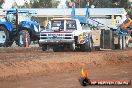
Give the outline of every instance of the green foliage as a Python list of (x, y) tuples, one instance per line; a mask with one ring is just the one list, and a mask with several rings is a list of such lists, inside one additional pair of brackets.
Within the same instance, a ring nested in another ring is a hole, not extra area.
[(1, 7), (4, 1), (5, 0), (0, 0), (0, 8), (3, 8)]
[(51, 8), (52, 6), (52, 0), (37, 0), (39, 1), (35, 0), (33, 4), (32, 3), (32, 8)]
[[(76, 7), (79, 7), (84, 8), (86, 5), (88, 1), (90, 3), (90, 7), (92, 5), (95, 5), (95, 7), (102, 8), (117, 8), (115, 7), (120, 8), (128, 8), (129, 0), (70, 0), (73, 1), (76, 3)], [(68, 5), (68, 4), (67, 3), (67, 5)]]
[(57, 1), (53, 0), (55, 1), (52, 0), (52, 8), (57, 8), (58, 4), (59, 6), (60, 1)]
[(59, 1), (51, 0), (34, 0), (34, 3), (32, 4), (32, 8), (48, 8), (57, 7), (57, 6), (59, 3)]
[[(130, 3), (129, 0), (67, 0), (66, 3), (66, 4), (69, 8), (69, 3), (71, 2), (75, 2), (76, 9), (77, 8), (85, 8), (87, 4), (88, 1), (91, 7), (91, 5), (93, 5), (97, 8), (123, 8), (127, 9)], [(58, 6), (59, 2), (60, 1), (52, 0), (29, 0), (33, 3), (27, 4), (26, 3), (23, 7), (22, 5), (21, 8), (56, 8)], [(3, 4), (4, 0), (0, 0), (0, 9), (2, 4)]]

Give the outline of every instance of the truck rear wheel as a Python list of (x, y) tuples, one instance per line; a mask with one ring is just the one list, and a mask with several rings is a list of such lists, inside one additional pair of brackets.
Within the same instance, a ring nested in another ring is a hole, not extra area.
[(85, 52), (86, 51), (91, 52), (92, 51), (93, 43), (92, 45), (92, 40), (90, 38), (89, 41), (88, 40), (85, 44), (81, 45), (80, 49), (81, 47), (81, 51)]
[(9, 32), (4, 26), (0, 26), (0, 47), (10, 47), (13, 43), (13, 36), (10, 36)]
[(28, 46), (30, 45), (30, 36), (27, 30), (21, 30), (18, 35), (18, 46), (22, 47), (26, 47), (26, 43), (28, 43), (27, 47)]
[(126, 49), (127, 46), (126, 41), (126, 37), (124, 36), (119, 36), (118, 43), (116, 46), (116, 48), (121, 49)]

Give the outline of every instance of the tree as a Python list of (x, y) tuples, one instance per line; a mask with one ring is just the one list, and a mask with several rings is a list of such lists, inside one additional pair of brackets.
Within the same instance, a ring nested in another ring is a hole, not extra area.
[(87, 0), (77, 0), (78, 6), (79, 7), (85, 8), (87, 4)]
[(111, 0), (111, 1), (115, 6), (116, 7), (124, 8), (128, 8), (129, 0)]
[(57, 8), (58, 4), (59, 6), (60, 1), (58, 1), (52, 0), (52, 8)]
[(5, 0), (0, 0), (0, 8), (3, 8), (1, 7), (4, 1)]
[(33, 4), (32, 5), (33, 8), (48, 8), (52, 7), (52, 0), (35, 0)]
[(34, 0), (33, 5), (32, 3), (32, 8), (48, 8), (57, 7), (58, 3), (59, 3), (59, 1), (51, 0)]
[(82, 8), (86, 7), (88, 1), (91, 7), (91, 5), (93, 5), (98, 8), (116, 8), (114, 7), (123, 8), (127, 8), (128, 6), (129, 1), (128, 3), (129, 0), (70, 0), (74, 2), (75, 2), (77, 8), (78, 7)]

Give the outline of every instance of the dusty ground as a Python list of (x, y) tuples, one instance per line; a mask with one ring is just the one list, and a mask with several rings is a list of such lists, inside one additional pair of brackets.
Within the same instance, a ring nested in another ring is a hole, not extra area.
[[(132, 79), (132, 49), (123, 50), (107, 51), (103, 51), (83, 52), (54, 52), (50, 51), (42, 52), (40, 48), (27, 48), (29, 49), (23, 48), (0, 48), (0, 88), (81, 88), (80, 83), (79, 85), (78, 79), (81, 75), (81, 68), (83, 68), (89, 72), (89, 78), (92, 79), (104, 79), (108, 80), (115, 79)], [(90, 86), (90, 88), (132, 88), (132, 84), (128, 86)]]

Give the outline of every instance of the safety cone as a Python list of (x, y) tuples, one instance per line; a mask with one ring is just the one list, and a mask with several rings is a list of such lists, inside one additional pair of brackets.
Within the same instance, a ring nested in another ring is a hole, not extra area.
[(28, 34), (26, 32), (26, 48), (30, 47), (29, 46), (28, 41)]

